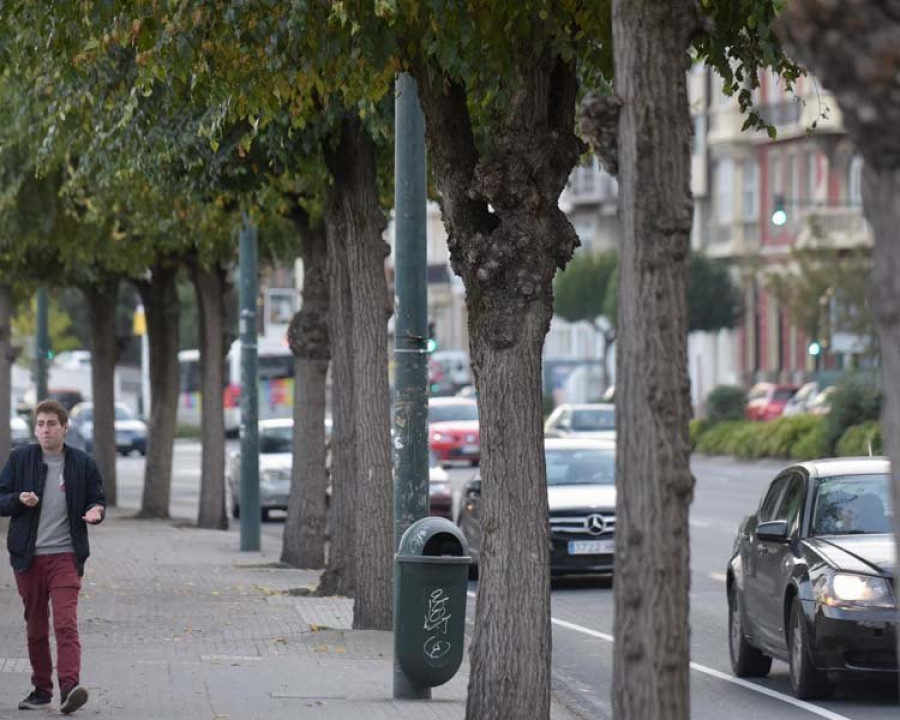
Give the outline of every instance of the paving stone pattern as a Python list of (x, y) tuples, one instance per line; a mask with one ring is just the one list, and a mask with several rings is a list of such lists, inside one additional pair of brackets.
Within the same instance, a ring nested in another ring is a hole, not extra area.
[[(408, 718), (418, 720), (453, 720), (464, 718), (468, 664), (447, 685), (434, 689), (432, 701), (393, 701), (392, 696), (392, 635), (386, 632), (352, 630), (352, 600), (312, 597), (300, 593), (317, 585), (318, 573), (283, 567), (277, 562), (281, 547), (264, 537), (263, 552), (239, 552), (238, 533), (200, 530), (158, 521), (134, 520), (112, 509), (104, 524), (91, 530), (92, 556), (87, 563), (79, 609), (83, 659), (82, 682), (92, 695), (78, 717), (244, 720)], [(3, 546), (0, 561), (0, 720), (22, 716), (15, 706), (31, 690), (21, 605)], [(563, 708), (554, 706), (554, 720), (572, 717)], [(56, 714), (58, 695), (50, 712)], [(44, 710), (28, 716), (43, 717)]]

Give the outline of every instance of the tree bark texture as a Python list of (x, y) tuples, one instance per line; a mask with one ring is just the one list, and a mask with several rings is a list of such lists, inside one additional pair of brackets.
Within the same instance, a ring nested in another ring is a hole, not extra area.
[(91, 379), (93, 403), (93, 428), (92, 453), (101, 474), (108, 504), (113, 506), (117, 504), (115, 409), (115, 368), (117, 360), (117, 344), (115, 320), (119, 281), (113, 280), (108, 282), (94, 284), (85, 288), (85, 295), (88, 303), (91, 321), (92, 356)]
[(152, 397), (148, 430), (148, 440), (141, 508), (137, 516), (148, 518), (168, 518), (179, 387), (178, 360), (180, 307), (176, 287), (177, 264), (160, 262), (152, 267), (150, 278), (136, 283), (146, 314), (150, 355), (149, 372)]
[(327, 249), (326, 254), (326, 267), (328, 286), (328, 330), (331, 348), (332, 368), (332, 414), (333, 424), (331, 442), (331, 502), (328, 512), (330, 536), (326, 569), (322, 576), (318, 590), (321, 595), (355, 596), (356, 592), (356, 555), (355, 551), (357, 494), (358, 490), (356, 442), (357, 438), (353, 362), (356, 340), (354, 333), (354, 318), (351, 302), (351, 278), (349, 272), (347, 250), (348, 239), (347, 218), (341, 211), (333, 192), (326, 206), (325, 215)]
[(225, 361), (227, 350), (225, 335), (225, 305), (228, 283), (226, 270), (217, 263), (206, 265), (198, 257), (191, 257), (188, 263), (197, 301), (199, 328), (199, 343), (201, 379), (201, 440), (202, 444), (200, 498), (198, 516), (198, 527), (210, 529), (227, 529), (225, 474), (225, 428), (224, 415)]
[[(900, 239), (897, 234), (900, 223), (900, 48), (900, 4), (895, 0), (794, 0), (783, 15), (777, 29), (789, 51), (815, 73), (836, 98), (847, 130), (864, 159), (862, 195), (865, 213), (874, 234), (873, 269), (870, 297), (880, 339), (884, 400), (882, 416), (886, 450), (891, 460), (893, 508), (900, 508), (900, 384), (896, 381), (900, 370)], [(893, 517), (896, 552), (900, 558), (900, 514), (895, 511)], [(895, 580), (896, 588), (900, 593), (900, 580)]]
[(616, 720), (688, 720), (690, 636), (688, 613), (690, 579), (688, 517), (693, 490), (688, 433), (691, 408), (687, 355), (688, 308), (687, 303), (689, 238), (691, 229), (690, 156), (691, 127), (686, 82), (686, 51), (697, 20), (691, 0), (614, 0), (613, 31), (616, 94), (622, 100), (618, 136), (620, 207), (623, 229), (620, 252), (616, 398), (617, 448), (617, 493), (613, 707)]
[(0, 284), (0, 468), (6, 464), (11, 448), (12, 380), (12, 367), (14, 360), (14, 353), (11, 341), (11, 323), (13, 311), (13, 299), (12, 288), (5, 284)]
[[(0, 469), (5, 465), (11, 450), (11, 434), (10, 417), (12, 409), (12, 366), (15, 356), (11, 342), (11, 322), (13, 310), (13, 299), (12, 288), (5, 284), (0, 284)], [(6, 516), (0, 519), (0, 538), (5, 545), (6, 536), (9, 520)]]
[(506, 124), (493, 135), (494, 146), (481, 156), (476, 148), (464, 88), (448, 78), (433, 78), (426, 67), (414, 67), (426, 121), (426, 139), (441, 193), (452, 266), (465, 282), (472, 364), (478, 395), (482, 454), (481, 469), (482, 482), (480, 575), (466, 715), (469, 720), (549, 719), (551, 645), (549, 555), (550, 542), (541, 405), (541, 353), (552, 313), (552, 280), (557, 269), (566, 265), (579, 241), (557, 200), (584, 145), (573, 135), (576, 85), (573, 67), (548, 52), (533, 58), (529, 66), (522, 68), (519, 89), (508, 110)]
[(336, 145), (325, 146), (326, 162), (334, 182), (329, 201), (328, 216), (341, 215), (350, 285), (350, 307), (353, 317), (353, 349), (352, 362), (358, 493), (354, 510), (356, 514), (355, 535), (356, 585), (353, 626), (364, 629), (391, 629), (393, 613), (393, 573), (392, 470), (390, 436), (390, 403), (388, 369), (387, 323), (390, 307), (384, 264), (389, 250), (382, 236), (387, 223), (378, 201), (375, 145), (358, 118), (347, 115), (342, 120)]
[(324, 225), (310, 226), (309, 216), (297, 206), (293, 220), (299, 234), (304, 273), (302, 306), (293, 318), (288, 331), (289, 345), (295, 358), (294, 421), (292, 475), (287, 517), (283, 537), (281, 561), (296, 567), (317, 569), (325, 566), (325, 541), (327, 484), (325, 435), (326, 381), (330, 356), (328, 321), (327, 241)]

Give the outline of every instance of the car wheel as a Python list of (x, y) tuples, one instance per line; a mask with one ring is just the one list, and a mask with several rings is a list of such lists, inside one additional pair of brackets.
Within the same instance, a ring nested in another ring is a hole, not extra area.
[(732, 671), (736, 677), (765, 677), (770, 671), (773, 659), (748, 643), (744, 632), (742, 616), (739, 605), (739, 599), (736, 586), (732, 585), (729, 594), (728, 610), (729, 614), (729, 649)]
[(237, 503), (233, 503), (232, 505), (231, 512), (233, 518), (235, 519), (239, 519), (240, 517), (240, 509), (238, 504)]
[(790, 618), (790, 631), (788, 639), (788, 647), (791, 689), (797, 698), (804, 700), (823, 699), (831, 696), (833, 688), (825, 673), (815, 668), (812, 659), (812, 655), (806, 627), (799, 599), (795, 598), (792, 604)]
[(268, 522), (270, 518), (269, 512), (269, 508), (262, 508), (261, 511), (261, 521), (264, 522)]
[(480, 462), (479, 460), (471, 460), (471, 466), (474, 467), (478, 467)]

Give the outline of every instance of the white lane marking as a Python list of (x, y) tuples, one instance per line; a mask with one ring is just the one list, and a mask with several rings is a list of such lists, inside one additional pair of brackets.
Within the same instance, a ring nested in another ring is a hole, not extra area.
[(727, 577), (725, 573), (716, 572), (712, 572), (708, 574), (710, 578), (722, 582), (727, 582)]
[(794, 706), (798, 708), (819, 716), (828, 720), (851, 720), (846, 716), (842, 715), (760, 685), (727, 674), (708, 667), (691, 662), (690, 667), (694, 670), (724, 681), (732, 683)]
[[(726, 682), (733, 684), (786, 703), (828, 720), (852, 720), (848, 717), (768, 688), (696, 663), (691, 661), (690, 668), (696, 671)], [(551, 622), (556, 625), (612, 643), (616, 642), (612, 635), (593, 630), (589, 628), (551, 617)], [(475, 592), (467, 591), (468, 596), (475, 598)]]

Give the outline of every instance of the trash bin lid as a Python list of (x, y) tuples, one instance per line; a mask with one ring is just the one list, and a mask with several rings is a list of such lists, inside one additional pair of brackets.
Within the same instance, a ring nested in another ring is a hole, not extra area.
[(431, 562), (442, 563), (458, 561), (468, 563), (470, 560), (466, 538), (457, 526), (447, 519), (438, 517), (426, 517), (415, 522), (405, 531), (401, 539), (397, 553), (397, 560), (402, 562), (406, 559), (413, 559), (418, 562)]

